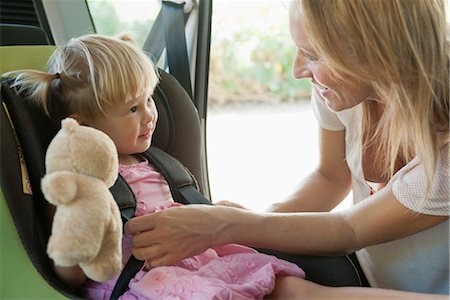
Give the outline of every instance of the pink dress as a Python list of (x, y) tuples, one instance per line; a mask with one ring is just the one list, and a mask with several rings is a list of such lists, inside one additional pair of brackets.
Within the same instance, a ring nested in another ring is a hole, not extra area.
[[(273, 290), (276, 276), (292, 275), (304, 278), (304, 272), (296, 265), (269, 255), (259, 253), (253, 249), (235, 244), (230, 244), (222, 246), (211, 248), (198, 255), (184, 259), (171, 266), (158, 267), (150, 270), (141, 270), (130, 282), (129, 289), (120, 299), (126, 300), (131, 299), (253, 299), (261, 299)], [(173, 201), (167, 182), (157, 170), (147, 162), (142, 162), (134, 165), (120, 165), (119, 172), (128, 183), (134, 192), (137, 200), (136, 217), (179, 205)], [(106, 283), (99, 283), (89, 280), (83, 286), (84, 296), (88, 299), (109, 299), (114, 286), (119, 274)], [(124, 236), (122, 245), (123, 249), (123, 263), (125, 264), (131, 254), (131, 236)]]

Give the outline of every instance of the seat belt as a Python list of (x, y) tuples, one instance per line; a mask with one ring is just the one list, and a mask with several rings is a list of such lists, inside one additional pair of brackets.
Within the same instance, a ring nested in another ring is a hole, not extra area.
[(191, 98), (193, 99), (192, 87), (190, 75), (189, 61), (187, 49), (187, 45), (185, 33), (185, 18), (184, 7), (187, 2), (174, 0), (163, 0), (160, 11), (143, 46), (143, 50), (148, 53), (152, 60), (156, 64), (160, 58), (164, 49), (166, 49), (169, 71), (180, 83)]
[[(200, 193), (197, 188), (197, 183), (193, 175), (176, 159), (167, 153), (160, 149), (152, 146), (144, 154), (145, 158), (158, 169), (165, 178), (168, 183), (172, 195), (175, 201), (185, 204), (211, 204), (211, 202)], [(128, 287), (130, 280), (143, 268), (144, 261), (138, 260), (132, 255), (125, 265), (115, 285), (110, 298), (112, 300), (117, 300), (120, 296), (124, 294)], [(131, 198), (126, 195), (127, 191), (131, 191), (128, 185), (123, 182), (116, 182), (116, 191), (126, 198)], [(129, 220), (128, 210), (124, 211), (121, 210), (122, 220)], [(124, 180), (120, 176), (119, 180)], [(114, 186), (111, 190), (113, 191)]]

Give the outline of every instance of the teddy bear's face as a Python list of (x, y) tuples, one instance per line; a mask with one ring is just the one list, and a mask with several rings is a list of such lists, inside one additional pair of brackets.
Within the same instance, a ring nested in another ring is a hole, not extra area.
[(58, 171), (68, 171), (96, 177), (104, 181), (108, 186), (112, 186), (117, 178), (118, 170), (118, 154), (115, 146), (111, 139), (104, 133), (96, 129), (85, 126), (80, 126), (74, 119), (68, 119), (63, 120), (61, 129), (53, 139), (48, 148), (46, 158), (46, 163), (47, 173)]

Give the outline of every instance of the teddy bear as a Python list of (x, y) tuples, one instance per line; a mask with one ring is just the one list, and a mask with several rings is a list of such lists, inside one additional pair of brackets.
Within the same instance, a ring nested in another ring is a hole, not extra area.
[(106, 134), (94, 128), (80, 125), (75, 119), (67, 118), (61, 121), (61, 128), (50, 143), (45, 157), (46, 173), (41, 182), (42, 191), (47, 201), (56, 206), (56, 210), (53, 219), (51, 234), (47, 246), (47, 253), (57, 266), (71, 266), (80, 265), (87, 277), (99, 282), (104, 282), (110, 279), (122, 269), (122, 222), (118, 206), (109, 189), (115, 182), (118, 176), (118, 154), (114, 143)]

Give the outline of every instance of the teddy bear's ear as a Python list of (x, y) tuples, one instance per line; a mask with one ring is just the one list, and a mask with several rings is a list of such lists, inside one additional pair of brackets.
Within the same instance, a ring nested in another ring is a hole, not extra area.
[(74, 131), (76, 128), (80, 126), (76, 120), (72, 118), (68, 117), (69, 118), (66, 118), (61, 121), (62, 127), (63, 130), (69, 133)]

